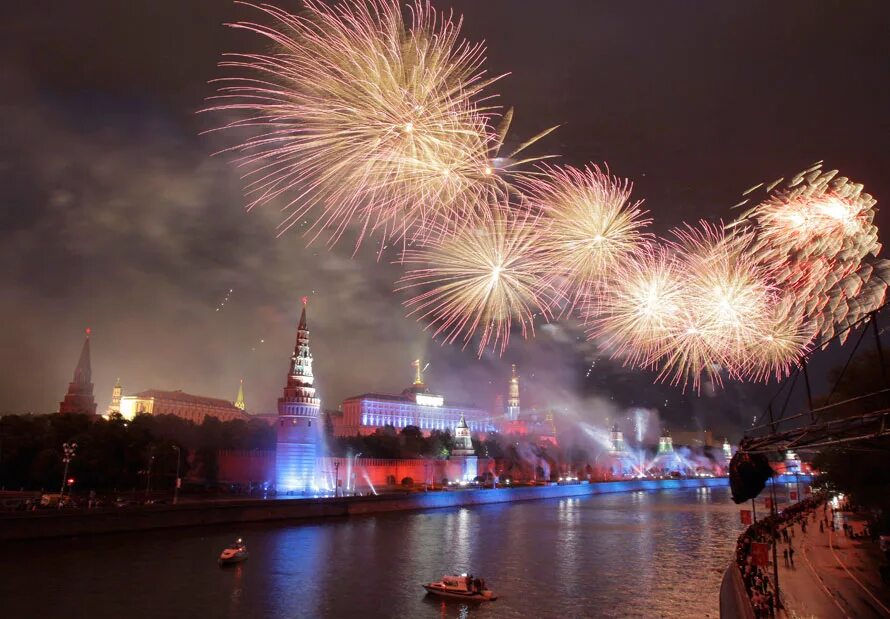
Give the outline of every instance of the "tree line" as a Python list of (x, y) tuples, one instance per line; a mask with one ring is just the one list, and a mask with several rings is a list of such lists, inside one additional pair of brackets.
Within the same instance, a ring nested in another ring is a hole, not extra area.
[(277, 431), (262, 420), (240, 420), (224, 421), (208, 416), (199, 424), (171, 415), (139, 415), (129, 421), (117, 416), (110, 419), (77, 414), (7, 415), (0, 417), (0, 489), (59, 489), (64, 469), (63, 444), (77, 444), (67, 475), (78, 488), (122, 491), (145, 486), (150, 477), (152, 486), (160, 489), (173, 487), (178, 459), (181, 477), (197, 478), (213, 484), (217, 479), (217, 452), (223, 449), (274, 449)]

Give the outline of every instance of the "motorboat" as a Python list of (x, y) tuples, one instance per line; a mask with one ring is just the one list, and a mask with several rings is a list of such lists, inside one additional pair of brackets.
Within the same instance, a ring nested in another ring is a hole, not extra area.
[(240, 537), (232, 544), (223, 550), (218, 560), (220, 565), (229, 565), (241, 562), (247, 559), (249, 555), (247, 548)]
[(486, 588), (484, 580), (467, 574), (456, 575), (446, 575), (439, 581), (428, 583), (422, 585), (426, 590), (430, 594), (445, 598), (477, 602), (492, 601), (498, 598), (494, 592)]

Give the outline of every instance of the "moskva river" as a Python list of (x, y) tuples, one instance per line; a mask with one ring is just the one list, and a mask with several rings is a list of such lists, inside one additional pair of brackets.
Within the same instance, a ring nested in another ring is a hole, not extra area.
[[(728, 487), (617, 494), (369, 516), (289, 524), (230, 526), (5, 544), (0, 554), (0, 618), (16, 618), (233, 618), (482, 618), (669, 617), (718, 617), (718, 587), (740, 529), (738, 508), (731, 503)], [(500, 599), (471, 607), (426, 596), (420, 583), (461, 571), (483, 576)], [(240, 535), (248, 546), (251, 558), (239, 565), (220, 569), (216, 561), (221, 550)]]

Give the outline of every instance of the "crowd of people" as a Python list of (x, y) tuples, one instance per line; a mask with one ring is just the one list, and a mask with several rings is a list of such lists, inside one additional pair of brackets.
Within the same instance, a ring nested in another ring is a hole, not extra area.
[(752, 552), (754, 543), (777, 544), (780, 539), (788, 545), (783, 551), (783, 557), (787, 566), (794, 567), (794, 547), (791, 538), (793, 531), (790, 527), (799, 522), (805, 531), (807, 517), (812, 514), (815, 519), (815, 511), (826, 502), (825, 495), (817, 495), (794, 504), (774, 515), (772, 514), (750, 525), (738, 538), (736, 552), (736, 560), (748, 595), (751, 601), (755, 616), (759, 618), (774, 617), (778, 603), (771, 578), (768, 573), (768, 565), (756, 565)]

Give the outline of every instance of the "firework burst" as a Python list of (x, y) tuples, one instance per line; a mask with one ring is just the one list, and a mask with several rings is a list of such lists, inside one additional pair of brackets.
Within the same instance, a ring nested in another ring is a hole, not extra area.
[(764, 330), (750, 341), (744, 356), (740, 361), (740, 373), (755, 381), (767, 382), (772, 377), (779, 381), (789, 374), (792, 367), (796, 362), (809, 352), (812, 346), (813, 334), (812, 329), (807, 327), (802, 318), (793, 308), (793, 303), (786, 300), (778, 303), (771, 309), (768, 317), (763, 323)]
[(641, 230), (652, 221), (641, 207), (642, 201), (630, 201), (632, 186), (629, 181), (612, 176), (594, 165), (583, 168), (541, 166), (537, 174), (523, 178), (521, 182), (528, 204), (545, 215), (545, 224), (541, 230), (540, 249), (549, 255), (547, 275), (552, 285), (568, 300), (567, 311), (578, 308), (582, 315), (590, 315), (598, 291), (630, 255), (640, 251), (652, 237)]
[(882, 305), (886, 296), (887, 281), (884, 277), (890, 268), (888, 261), (874, 258), (880, 250), (877, 227), (873, 224), (875, 199), (863, 191), (863, 186), (838, 175), (837, 171), (823, 171), (819, 162), (782, 185), (782, 178), (767, 187), (768, 197), (744, 214), (730, 226), (747, 230), (756, 237), (752, 249), (759, 263), (772, 270), (775, 285), (783, 297), (787, 314), (800, 323), (803, 332), (823, 343), (833, 337), (840, 327), (853, 323)]
[(542, 253), (537, 247), (538, 217), (523, 211), (511, 211), (507, 204), (492, 206), (488, 216), (473, 218), (453, 234), (441, 236), (421, 248), (404, 250), (401, 263), (419, 266), (408, 271), (397, 284), (397, 290), (420, 288), (424, 290), (405, 302), (409, 315), (426, 322), (434, 337), (443, 336), (444, 342), (452, 343), (461, 338), (465, 348), (476, 333), (480, 332), (477, 354), (481, 356), (488, 345), (502, 354), (507, 346), (512, 326), (518, 323), (523, 337), (534, 333), (533, 319), (538, 312), (546, 319), (553, 299), (551, 291), (541, 285)]
[(378, 232), (385, 238), (422, 236), (428, 229), (449, 230), (447, 223), (461, 220), (498, 182), (490, 167), (489, 154), (496, 137), (489, 127), (492, 109), (483, 107), (485, 87), (491, 83), (482, 70), (484, 48), (459, 38), (460, 22), (436, 11), (424, 0), (409, 3), (407, 24), (397, 0), (350, 0), (331, 7), (317, 0), (305, 0), (303, 14), (296, 16), (268, 5), (256, 6), (275, 22), (274, 26), (243, 22), (232, 25), (264, 37), (274, 47), (268, 54), (232, 55), (220, 65), (238, 74), (222, 79), (210, 110), (241, 115), (222, 129), (248, 129), (249, 139), (228, 150), (240, 153), (237, 163), (247, 168), (249, 208), (283, 198), (287, 214), (279, 230), (305, 224), (313, 239), (325, 230), (334, 244), (351, 224), (358, 225), (356, 247), (367, 234)]
[(676, 331), (686, 297), (679, 266), (672, 253), (662, 246), (650, 246), (621, 265), (619, 272), (608, 287), (602, 289), (601, 310), (588, 316), (590, 337), (600, 337), (604, 339), (606, 347), (613, 349), (616, 355), (622, 356), (627, 364), (635, 366), (648, 366), (663, 355), (663, 348), (669, 334)]

